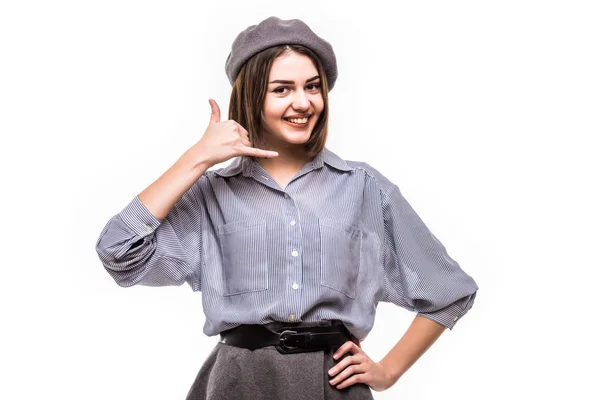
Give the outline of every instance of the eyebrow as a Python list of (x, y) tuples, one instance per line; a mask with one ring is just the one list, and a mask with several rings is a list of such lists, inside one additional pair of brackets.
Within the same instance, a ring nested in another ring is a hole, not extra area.
[[(277, 83), (286, 84), (294, 84), (294, 81), (286, 80), (273, 80), (275, 81), (271, 81), (269, 84)], [(306, 83), (310, 82), (314, 80), (319, 79), (319, 75), (317, 75), (307, 80)]]

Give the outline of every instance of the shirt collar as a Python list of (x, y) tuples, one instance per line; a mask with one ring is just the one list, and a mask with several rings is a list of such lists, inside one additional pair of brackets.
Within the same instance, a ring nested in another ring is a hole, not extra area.
[(322, 167), (324, 163), (341, 171), (347, 172), (352, 171), (352, 168), (348, 166), (347, 162), (341, 158), (336, 154), (327, 148), (325, 147), (312, 161), (314, 169), (317, 169)]
[[(256, 163), (258, 163), (252, 157), (246, 156), (241, 156), (236, 158), (226, 167), (216, 171), (215, 174), (224, 177), (230, 177), (239, 174), (240, 172), (246, 177), (251, 177)], [(309, 164), (312, 164), (312, 169), (321, 169), (325, 163), (326, 164), (341, 171), (347, 172), (352, 171), (352, 168), (348, 166), (347, 162), (327, 148), (325, 147), (321, 152), (317, 154)]]

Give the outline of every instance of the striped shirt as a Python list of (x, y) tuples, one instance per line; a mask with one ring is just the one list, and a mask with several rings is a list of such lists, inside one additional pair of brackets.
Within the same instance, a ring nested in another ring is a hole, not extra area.
[(363, 340), (372, 328), (378, 301), (390, 302), (451, 328), (472, 307), (478, 286), (448, 254), (445, 248), (426, 226), (402, 195), (398, 187), (367, 163), (344, 160), (326, 148), (296, 174), (283, 191), (278, 184), (254, 158), (245, 156), (237, 157), (225, 168), (207, 170), (176, 203), (163, 220), (156, 219), (136, 196), (121, 212), (111, 218), (101, 232), (96, 244), (96, 250), (104, 267), (120, 286), (144, 285), (156, 286), (189, 284), (193, 291), (201, 292), (206, 319), (203, 332), (210, 337), (241, 324), (264, 324), (276, 321), (312, 321), (339, 319), (358, 339)]

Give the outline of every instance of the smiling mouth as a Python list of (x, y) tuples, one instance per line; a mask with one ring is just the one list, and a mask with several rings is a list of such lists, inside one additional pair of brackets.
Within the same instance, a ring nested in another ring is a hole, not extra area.
[(307, 125), (310, 118), (311, 117), (305, 117), (303, 118), (283, 118), (285, 121), (292, 125), (297, 126), (303, 126)]

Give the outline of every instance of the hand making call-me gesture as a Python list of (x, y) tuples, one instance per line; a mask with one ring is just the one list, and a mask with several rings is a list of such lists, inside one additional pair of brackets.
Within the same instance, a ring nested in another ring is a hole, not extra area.
[(234, 120), (221, 121), (220, 109), (215, 100), (209, 98), (209, 102), (212, 111), (208, 127), (198, 144), (203, 151), (207, 164), (212, 165), (223, 162), (237, 156), (245, 155), (257, 157), (270, 158), (278, 157), (278, 152), (259, 149), (252, 147), (247, 130)]

